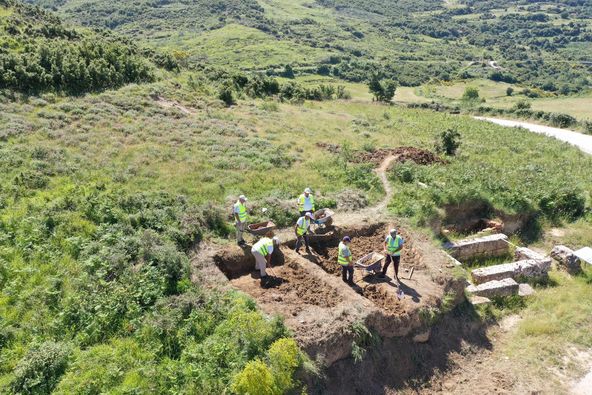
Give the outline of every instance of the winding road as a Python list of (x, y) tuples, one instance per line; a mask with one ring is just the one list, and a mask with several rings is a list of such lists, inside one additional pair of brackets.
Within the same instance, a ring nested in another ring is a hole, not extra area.
[(513, 127), (522, 127), (532, 132), (549, 136), (568, 143), (578, 148), (585, 153), (592, 155), (592, 135), (588, 135), (565, 129), (560, 129), (526, 122), (484, 117), (473, 117), (476, 119), (491, 122), (502, 126)]

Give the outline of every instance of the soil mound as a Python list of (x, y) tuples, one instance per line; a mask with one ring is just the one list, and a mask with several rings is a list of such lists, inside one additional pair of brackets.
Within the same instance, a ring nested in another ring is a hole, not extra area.
[[(446, 164), (447, 162), (432, 152), (424, 149), (413, 147), (398, 147), (396, 148), (381, 148), (370, 151), (357, 151), (353, 153), (352, 161), (356, 163), (372, 163), (377, 166), (381, 164), (388, 156), (395, 156), (398, 163), (401, 163), (409, 161), (422, 165), (439, 164)], [(342, 152), (340, 145), (328, 143), (317, 143), (317, 147), (324, 149), (333, 154), (338, 154)]]

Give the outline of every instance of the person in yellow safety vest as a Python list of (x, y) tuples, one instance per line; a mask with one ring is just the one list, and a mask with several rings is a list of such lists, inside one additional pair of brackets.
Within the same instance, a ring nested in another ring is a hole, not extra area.
[(396, 229), (391, 229), (389, 233), (385, 239), (384, 248), (386, 255), (385, 264), (383, 268), (381, 277), (385, 277), (389, 266), (392, 260), (394, 265), (395, 279), (399, 282), (398, 274), (401, 256), (401, 251), (403, 247), (404, 240), (398, 233)]
[(351, 239), (349, 236), (345, 236), (340, 243), (338, 249), (338, 263), (342, 269), (342, 280), (350, 285), (354, 284), (353, 280), (354, 268), (351, 251), (349, 247), (351, 243)]
[(299, 254), (300, 248), (304, 242), (306, 249), (307, 253), (311, 253), (310, 249), (309, 240), (308, 234), (311, 221), (314, 221), (314, 217), (312, 213), (307, 212), (306, 214), (302, 216), (298, 219), (295, 227), (295, 231), (297, 238), (297, 240), (295, 248), (295, 252)]
[(279, 247), (279, 237), (273, 237), (273, 232), (268, 232), (265, 237), (264, 237), (254, 244), (251, 250), (252, 253), (255, 258), (255, 266), (260, 272), (261, 287), (266, 288), (269, 284), (269, 277), (266, 272), (266, 268), (271, 266), (271, 258), (275, 247)]
[(300, 216), (304, 216), (304, 214), (308, 212), (313, 214), (315, 210), (315, 202), (314, 197), (310, 188), (306, 188), (303, 194), (300, 195), (298, 199), (298, 207)]
[(246, 244), (243, 238), (243, 236), (248, 218), (247, 209), (246, 205), (247, 199), (244, 195), (240, 195), (239, 198), (233, 207), (233, 215), (235, 220), (236, 234), (236, 238), (238, 246), (242, 246)]

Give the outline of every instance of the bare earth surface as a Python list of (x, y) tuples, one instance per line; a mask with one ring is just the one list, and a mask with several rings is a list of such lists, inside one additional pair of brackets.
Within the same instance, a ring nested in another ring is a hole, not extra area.
[(513, 127), (522, 127), (532, 132), (549, 136), (568, 143), (577, 147), (584, 152), (588, 154), (592, 154), (592, 135), (588, 135), (565, 129), (556, 128), (525, 122), (493, 118), (481, 117), (474, 117), (477, 119), (494, 123), (502, 126)]

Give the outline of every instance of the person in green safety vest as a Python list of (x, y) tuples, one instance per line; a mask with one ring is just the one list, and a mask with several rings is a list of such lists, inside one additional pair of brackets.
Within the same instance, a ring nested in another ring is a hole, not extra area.
[(295, 227), (295, 231), (297, 238), (297, 240), (295, 248), (295, 252), (299, 254), (300, 248), (304, 242), (308, 254), (312, 253), (310, 252), (309, 239), (308, 235), (310, 230), (309, 228), (312, 220), (314, 222), (314, 217), (312, 213), (308, 212), (302, 216), (298, 219)]
[(298, 208), (300, 216), (304, 216), (307, 212), (310, 213), (314, 213), (315, 209), (315, 202), (314, 197), (310, 188), (306, 188), (303, 193), (299, 196), (298, 201)]
[(338, 249), (338, 263), (342, 269), (342, 280), (350, 285), (354, 284), (353, 278), (354, 270), (353, 260), (351, 251), (349, 247), (351, 243), (351, 239), (349, 236), (345, 236), (340, 243)]
[(244, 195), (240, 195), (239, 198), (233, 207), (233, 215), (235, 220), (236, 234), (236, 238), (238, 246), (243, 246), (246, 244), (243, 238), (243, 233), (244, 233), (248, 218), (247, 209), (246, 205), (247, 199)]
[(265, 237), (264, 237), (254, 244), (251, 250), (252, 255), (255, 257), (255, 268), (260, 271), (260, 275), (261, 287), (265, 288), (269, 286), (269, 277), (266, 272), (266, 268), (271, 266), (271, 259), (274, 249), (275, 248), (279, 247), (279, 238), (273, 236), (273, 232), (268, 232)]
[(384, 250), (386, 254), (385, 264), (383, 268), (381, 277), (385, 277), (387, 273), (388, 268), (391, 262), (393, 262), (395, 277), (398, 282), (400, 282), (398, 275), (399, 268), (401, 256), (401, 251), (403, 247), (404, 240), (398, 233), (396, 229), (391, 229), (389, 233), (385, 239), (384, 246)]

